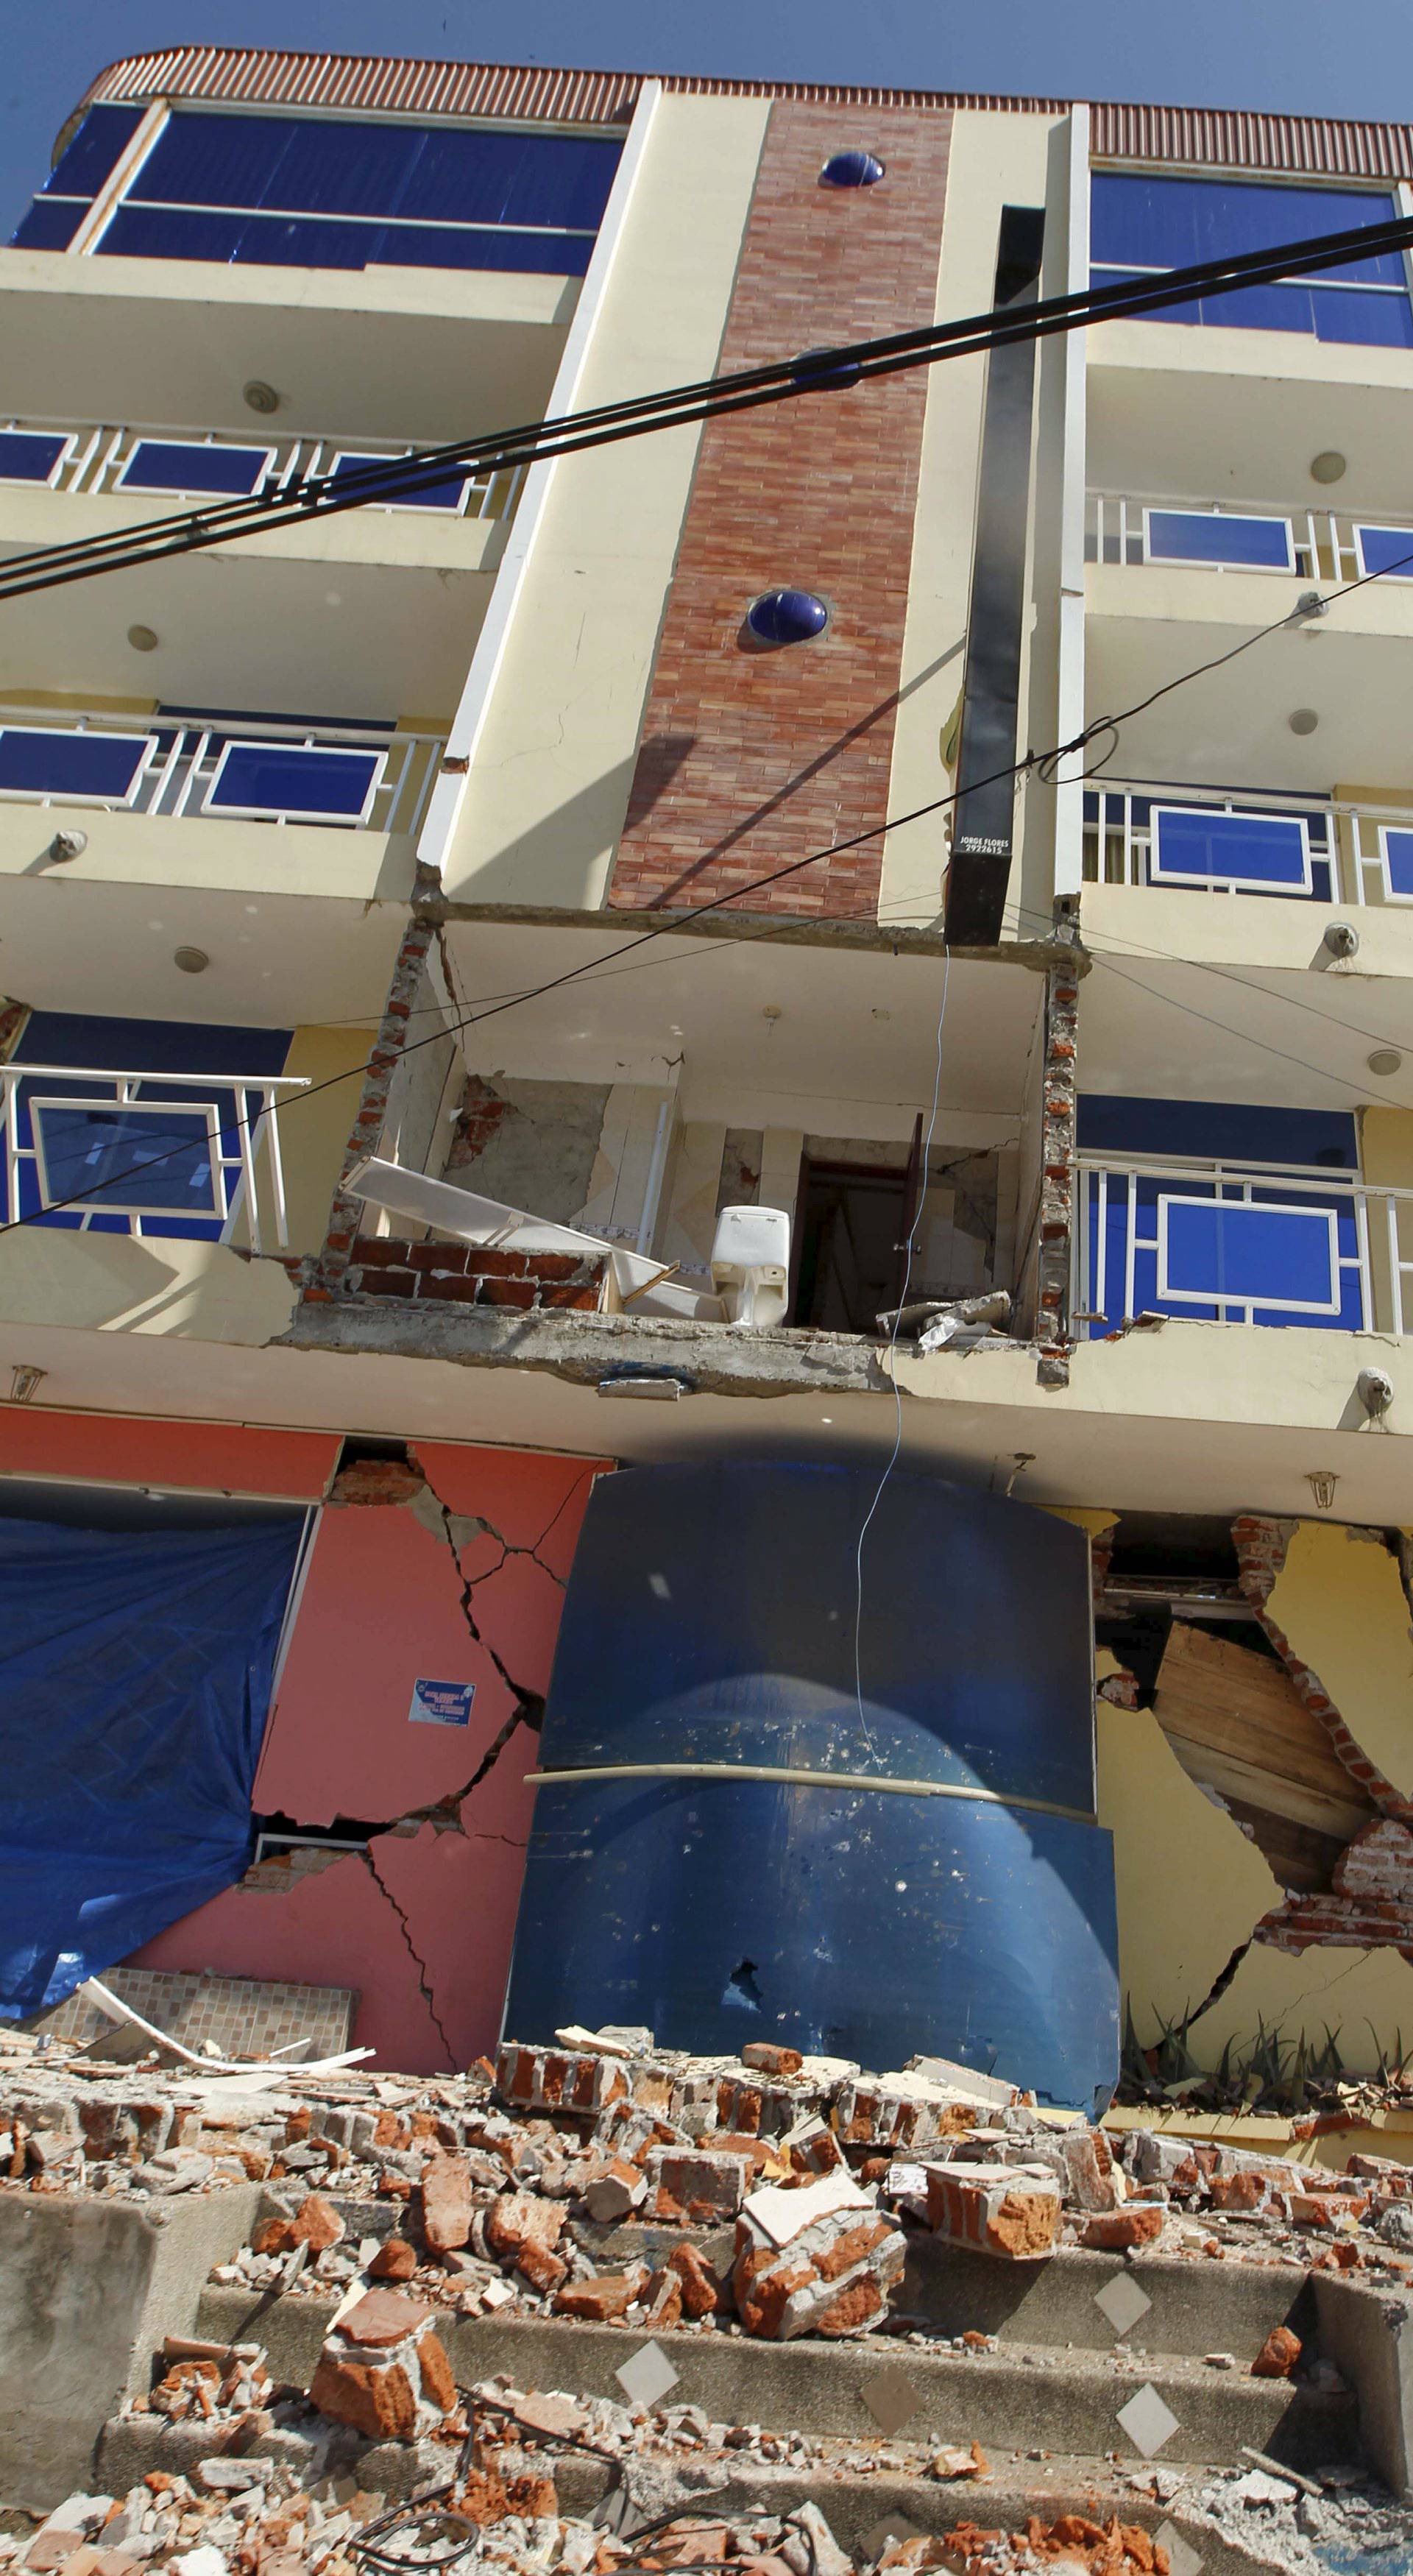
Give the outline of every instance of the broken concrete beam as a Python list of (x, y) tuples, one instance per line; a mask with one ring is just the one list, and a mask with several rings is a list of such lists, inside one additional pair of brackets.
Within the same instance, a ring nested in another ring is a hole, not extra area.
[(611, 2099), (628, 2094), (628, 2080), (621, 2062), (604, 2054), (533, 2048), (504, 2043), (496, 2051), (496, 2087), (502, 2099), (516, 2110), (547, 2110), (598, 2114)]
[[(738, 2220), (733, 2285), (741, 2321), (749, 2335), (783, 2342), (808, 2333), (834, 2339), (864, 2333), (885, 2315), (889, 2291), (902, 2279), (907, 2242), (893, 2223), (865, 2199), (864, 2204), (827, 2208), (781, 2246), (747, 2208)], [(809, 2199), (827, 2184), (773, 2197)]]
[(392, 2291), (377, 2288), (365, 2294), (326, 2338), (311, 2386), (311, 2401), (321, 2413), (372, 2438), (410, 2440), (433, 2429), (457, 2406), (457, 2391), (447, 2356), (433, 2329), (432, 2311)]
[(954, 2160), (927, 2165), (928, 2215), (933, 2231), (951, 2242), (1012, 2260), (1035, 2260), (1049, 2256), (1057, 2249), (1062, 2215), (1061, 2193), (1055, 2179), (1000, 2165), (968, 2164)]

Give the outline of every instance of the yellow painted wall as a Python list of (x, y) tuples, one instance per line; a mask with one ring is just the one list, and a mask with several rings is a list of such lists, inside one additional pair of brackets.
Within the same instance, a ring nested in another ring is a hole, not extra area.
[(1361, 1155), (1364, 1177), (1372, 1184), (1386, 1184), (1392, 1187), (1413, 1187), (1413, 1110), (1383, 1105), (1368, 1105), (1362, 1110), (1360, 1123)]
[(284, 1072), (307, 1079), (311, 1085), (333, 1084), (283, 1111), (281, 1132), (290, 1250), (316, 1253), (322, 1244), (329, 1206), (360, 1099), (362, 1071), (377, 1034), (371, 1027), (329, 1028), (311, 1026), (295, 1029)]
[(1148, 2046), (1208, 1995), (1220, 1972), (1263, 1914), (1280, 1901), (1280, 1890), (1264, 1858), (1235, 1823), (1186, 1776), (1151, 1710), (1128, 1711), (1101, 1699), (1096, 1704), (1099, 1820), (1114, 1836), (1121, 1981), (1140, 2044)]
[[(525, 570), (477, 752), (471, 784), (446, 857), (447, 892), (461, 899), (593, 907), (601, 901), (625, 816), (645, 698), (696, 459), (699, 430), (682, 428), (559, 463)], [(666, 96), (655, 110), (641, 169), (575, 399), (579, 409), (707, 376), (715, 370), (769, 110), (769, 100)]]
[(1319, 1947), (1296, 1956), (1253, 1943), (1226, 1993), (1203, 2015), (1188, 2036), (1188, 2045), (1201, 2064), (1215, 2066), (1229, 2039), (1235, 2057), (1246, 2058), (1262, 2027), (1293, 2043), (1302, 2035), (1318, 2049), (1328, 2029), (1334, 2032), (1348, 2074), (1376, 2072), (1380, 2047), (1392, 2055), (1401, 2031), (1404, 2048), (1413, 2059), (1413, 1970), (1394, 1949), (1360, 1950)]
[(1382, 1543), (1344, 1525), (1309, 1521), (1299, 1524), (1268, 1602), (1269, 1614), (1288, 1639), (1295, 1654), (1312, 1669), (1362, 1749), (1401, 1792), (1413, 1795), (1413, 1645), (1409, 1606), (1394, 1557)]

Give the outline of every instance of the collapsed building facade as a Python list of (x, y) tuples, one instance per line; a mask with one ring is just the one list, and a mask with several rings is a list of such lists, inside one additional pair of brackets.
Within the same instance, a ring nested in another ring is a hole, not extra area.
[[(10, 600), (0, 640), (6, 1232), (0, 1238), (0, 1567), (12, 1798), (4, 1912), (4, 2011), (72, 2037), (89, 1974), (195, 2044), (352, 2043), (429, 2074), (576, 2020), (645, 2026), (670, 2048), (778, 2042), (883, 2068), (929, 2048), (1092, 2111), (1130, 2046), (1175, 2077), (1270, 2064), (1386, 2074), (1413, 2035), (1413, 1716), (1404, 1283), (1413, 1262), (1413, 793), (1393, 685), (1412, 649), (1411, 285), (1399, 256), (684, 426)], [(154, 517), (743, 368), (1406, 210), (1413, 128), (1127, 108), (174, 48), (99, 76), (0, 265), (17, 413), (0, 438), (4, 553), (113, 537)], [(1113, 715), (1113, 742), (1023, 765)]]

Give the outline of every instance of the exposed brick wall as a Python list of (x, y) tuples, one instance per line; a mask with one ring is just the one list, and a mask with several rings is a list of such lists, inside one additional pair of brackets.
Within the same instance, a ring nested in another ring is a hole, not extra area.
[(539, 1310), (557, 1309), (598, 1310), (604, 1261), (565, 1253), (523, 1253), (471, 1245), (361, 1236), (353, 1243), (344, 1285), (349, 1295)]
[(1067, 964), (1051, 968), (1048, 979), (1043, 1097), (1042, 1157), (1038, 1228), (1036, 1337), (1043, 1349), (1038, 1373), (1042, 1384), (1062, 1385), (1068, 1382), (1068, 1308), (1072, 1251), (1076, 1131), (1078, 968)]
[[(366, 1067), (359, 1105), (352, 1127), (339, 1184), (333, 1197), (324, 1243), (302, 1295), (308, 1302), (326, 1302), (342, 1289), (364, 1202), (342, 1186), (350, 1170), (375, 1151), (386, 1118), (389, 1090), (405, 1047), (410, 1016), (436, 928), (433, 918), (417, 910), (410, 916), (399, 948), (376, 1041)], [(431, 890), (426, 871), (419, 869), (418, 896)]]
[[(616, 907), (690, 906), (885, 820), (928, 373), (916, 369), (867, 386), (815, 395), (706, 426), (663, 627), (626, 826), (609, 894)], [(945, 112), (778, 101), (773, 104), (719, 363), (722, 370), (752, 367), (791, 352), (927, 324), (934, 316), (951, 120)], [(857, 914), (876, 905), (883, 844), (875, 841), (750, 898), (752, 912)], [(811, 589), (831, 603), (832, 625), (819, 641), (766, 651), (741, 647), (742, 618), (753, 596), (782, 584)], [(858, 143), (879, 153), (888, 175), (874, 188), (835, 190), (818, 184), (829, 154)]]

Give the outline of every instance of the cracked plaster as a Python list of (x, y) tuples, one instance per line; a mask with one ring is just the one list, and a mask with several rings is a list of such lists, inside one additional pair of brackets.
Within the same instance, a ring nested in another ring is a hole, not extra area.
[[(257, 1782), (257, 1806), (323, 1824), (341, 1814), (388, 1819), (368, 1847), (277, 1893), (245, 1886), (226, 1891), (141, 1952), (143, 1963), (346, 1985), (359, 1990), (354, 2043), (373, 2045), (382, 2064), (426, 2072), (464, 2065), (496, 2041), (534, 1794), (525, 1782), (580, 1521), (599, 1465), (592, 1461), (428, 1443), (408, 1457), (427, 1484), (389, 1501), (355, 1500), (324, 1514)], [(412, 1682), (419, 1675), (476, 1681), (471, 1725), (466, 1729), (408, 1724)]]
[(1318, 2050), (1328, 2029), (1335, 2032), (1346, 2074), (1376, 2073), (1381, 2045), (1392, 2052), (1401, 2031), (1405, 2047), (1413, 2044), (1413, 1969), (1395, 1949), (1310, 1947), (1297, 1956), (1254, 1941), (1239, 1963), (1229, 1986), (1204, 2009), (1187, 2035), (1188, 2046), (1200, 2064), (1216, 2066), (1228, 2041), (1237, 2057), (1247, 2057), (1263, 2029), (1293, 2047), (1302, 2034)]

